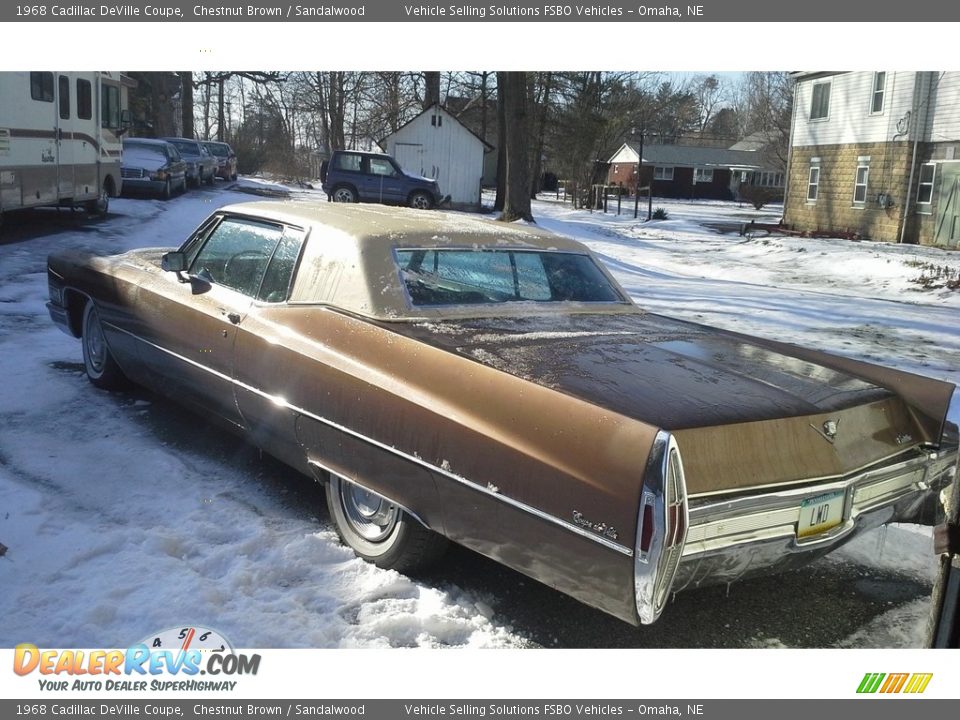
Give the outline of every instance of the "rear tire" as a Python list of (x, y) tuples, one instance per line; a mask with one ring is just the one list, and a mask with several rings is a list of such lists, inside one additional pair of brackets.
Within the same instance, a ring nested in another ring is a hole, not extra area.
[(111, 194), (106, 182), (101, 189), (97, 199), (86, 202), (86, 209), (89, 214), (99, 216), (106, 216), (109, 209), (109, 202)]
[(424, 567), (438, 560), (448, 545), (446, 538), (426, 528), (406, 512), (385, 499), (335, 475), (331, 475), (326, 487), (326, 496), (330, 515), (340, 540), (363, 559), (380, 567), (405, 572)]
[(88, 301), (84, 307), (81, 339), (85, 371), (90, 382), (100, 388), (110, 390), (118, 390), (126, 386), (126, 379), (112, 355), (106, 342), (97, 309), (93, 301)]
[(331, 195), (333, 202), (350, 203), (357, 203), (357, 192), (348, 186), (337, 186), (333, 191)]

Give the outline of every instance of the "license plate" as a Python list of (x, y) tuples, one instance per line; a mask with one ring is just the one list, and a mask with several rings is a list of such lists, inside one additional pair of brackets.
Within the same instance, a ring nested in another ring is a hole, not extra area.
[(808, 538), (828, 531), (842, 522), (845, 502), (845, 492), (841, 490), (804, 500), (801, 504), (797, 533), (798, 538)]

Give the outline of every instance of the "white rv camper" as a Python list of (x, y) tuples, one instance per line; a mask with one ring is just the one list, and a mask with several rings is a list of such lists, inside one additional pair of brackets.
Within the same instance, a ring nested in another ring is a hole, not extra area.
[(85, 206), (91, 212), (106, 213), (110, 197), (117, 197), (121, 190), (121, 127), (125, 124), (128, 90), (136, 83), (119, 73), (99, 72), (0, 72), (0, 214), (10, 210), (49, 205)]

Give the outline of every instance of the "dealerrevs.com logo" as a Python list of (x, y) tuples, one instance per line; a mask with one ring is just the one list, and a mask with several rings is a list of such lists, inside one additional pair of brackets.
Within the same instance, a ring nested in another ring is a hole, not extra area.
[(22, 644), (15, 647), (13, 671), (20, 677), (38, 673), (39, 689), (49, 691), (211, 691), (233, 691), (238, 681), (226, 677), (258, 674), (261, 656), (236, 653), (223, 635), (212, 630), (195, 626), (185, 626), (154, 634), (124, 650), (41, 650), (34, 644)]
[(862, 694), (872, 694), (876, 693), (889, 694), (905, 693), (910, 694), (919, 694), (924, 692), (933, 677), (933, 673), (871, 673), (867, 672), (864, 676), (856, 692)]

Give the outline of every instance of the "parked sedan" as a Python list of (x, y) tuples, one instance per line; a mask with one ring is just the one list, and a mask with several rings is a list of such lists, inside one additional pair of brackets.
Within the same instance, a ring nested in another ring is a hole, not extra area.
[(159, 195), (164, 199), (170, 199), (174, 192), (183, 192), (186, 188), (186, 167), (176, 147), (165, 141), (145, 138), (125, 138), (123, 142), (121, 172), (124, 193), (146, 191)]
[(215, 157), (218, 163), (216, 176), (226, 180), (237, 181), (237, 157), (230, 145), (224, 142), (210, 141), (202, 141), (202, 145)]
[(80, 339), (87, 376), (97, 387), (112, 388), (133, 380), (217, 417), (290, 466), (324, 483), (331, 518), (343, 542), (376, 565), (407, 570), (439, 558), (448, 540), (460, 543), (632, 624), (655, 622), (675, 591), (798, 566), (885, 522), (934, 518), (930, 511), (956, 466), (960, 395), (952, 384), (795, 346), (655, 315), (635, 305), (599, 260), (578, 242), (535, 230), (457, 215), (344, 204), (256, 202), (219, 209), (176, 249), (149, 248), (107, 258), (71, 250), (49, 257), (50, 316), (63, 330)]
[(204, 183), (212, 185), (216, 176), (218, 165), (217, 159), (198, 141), (186, 138), (162, 138), (175, 146), (180, 153), (187, 165), (187, 181), (196, 188)]

